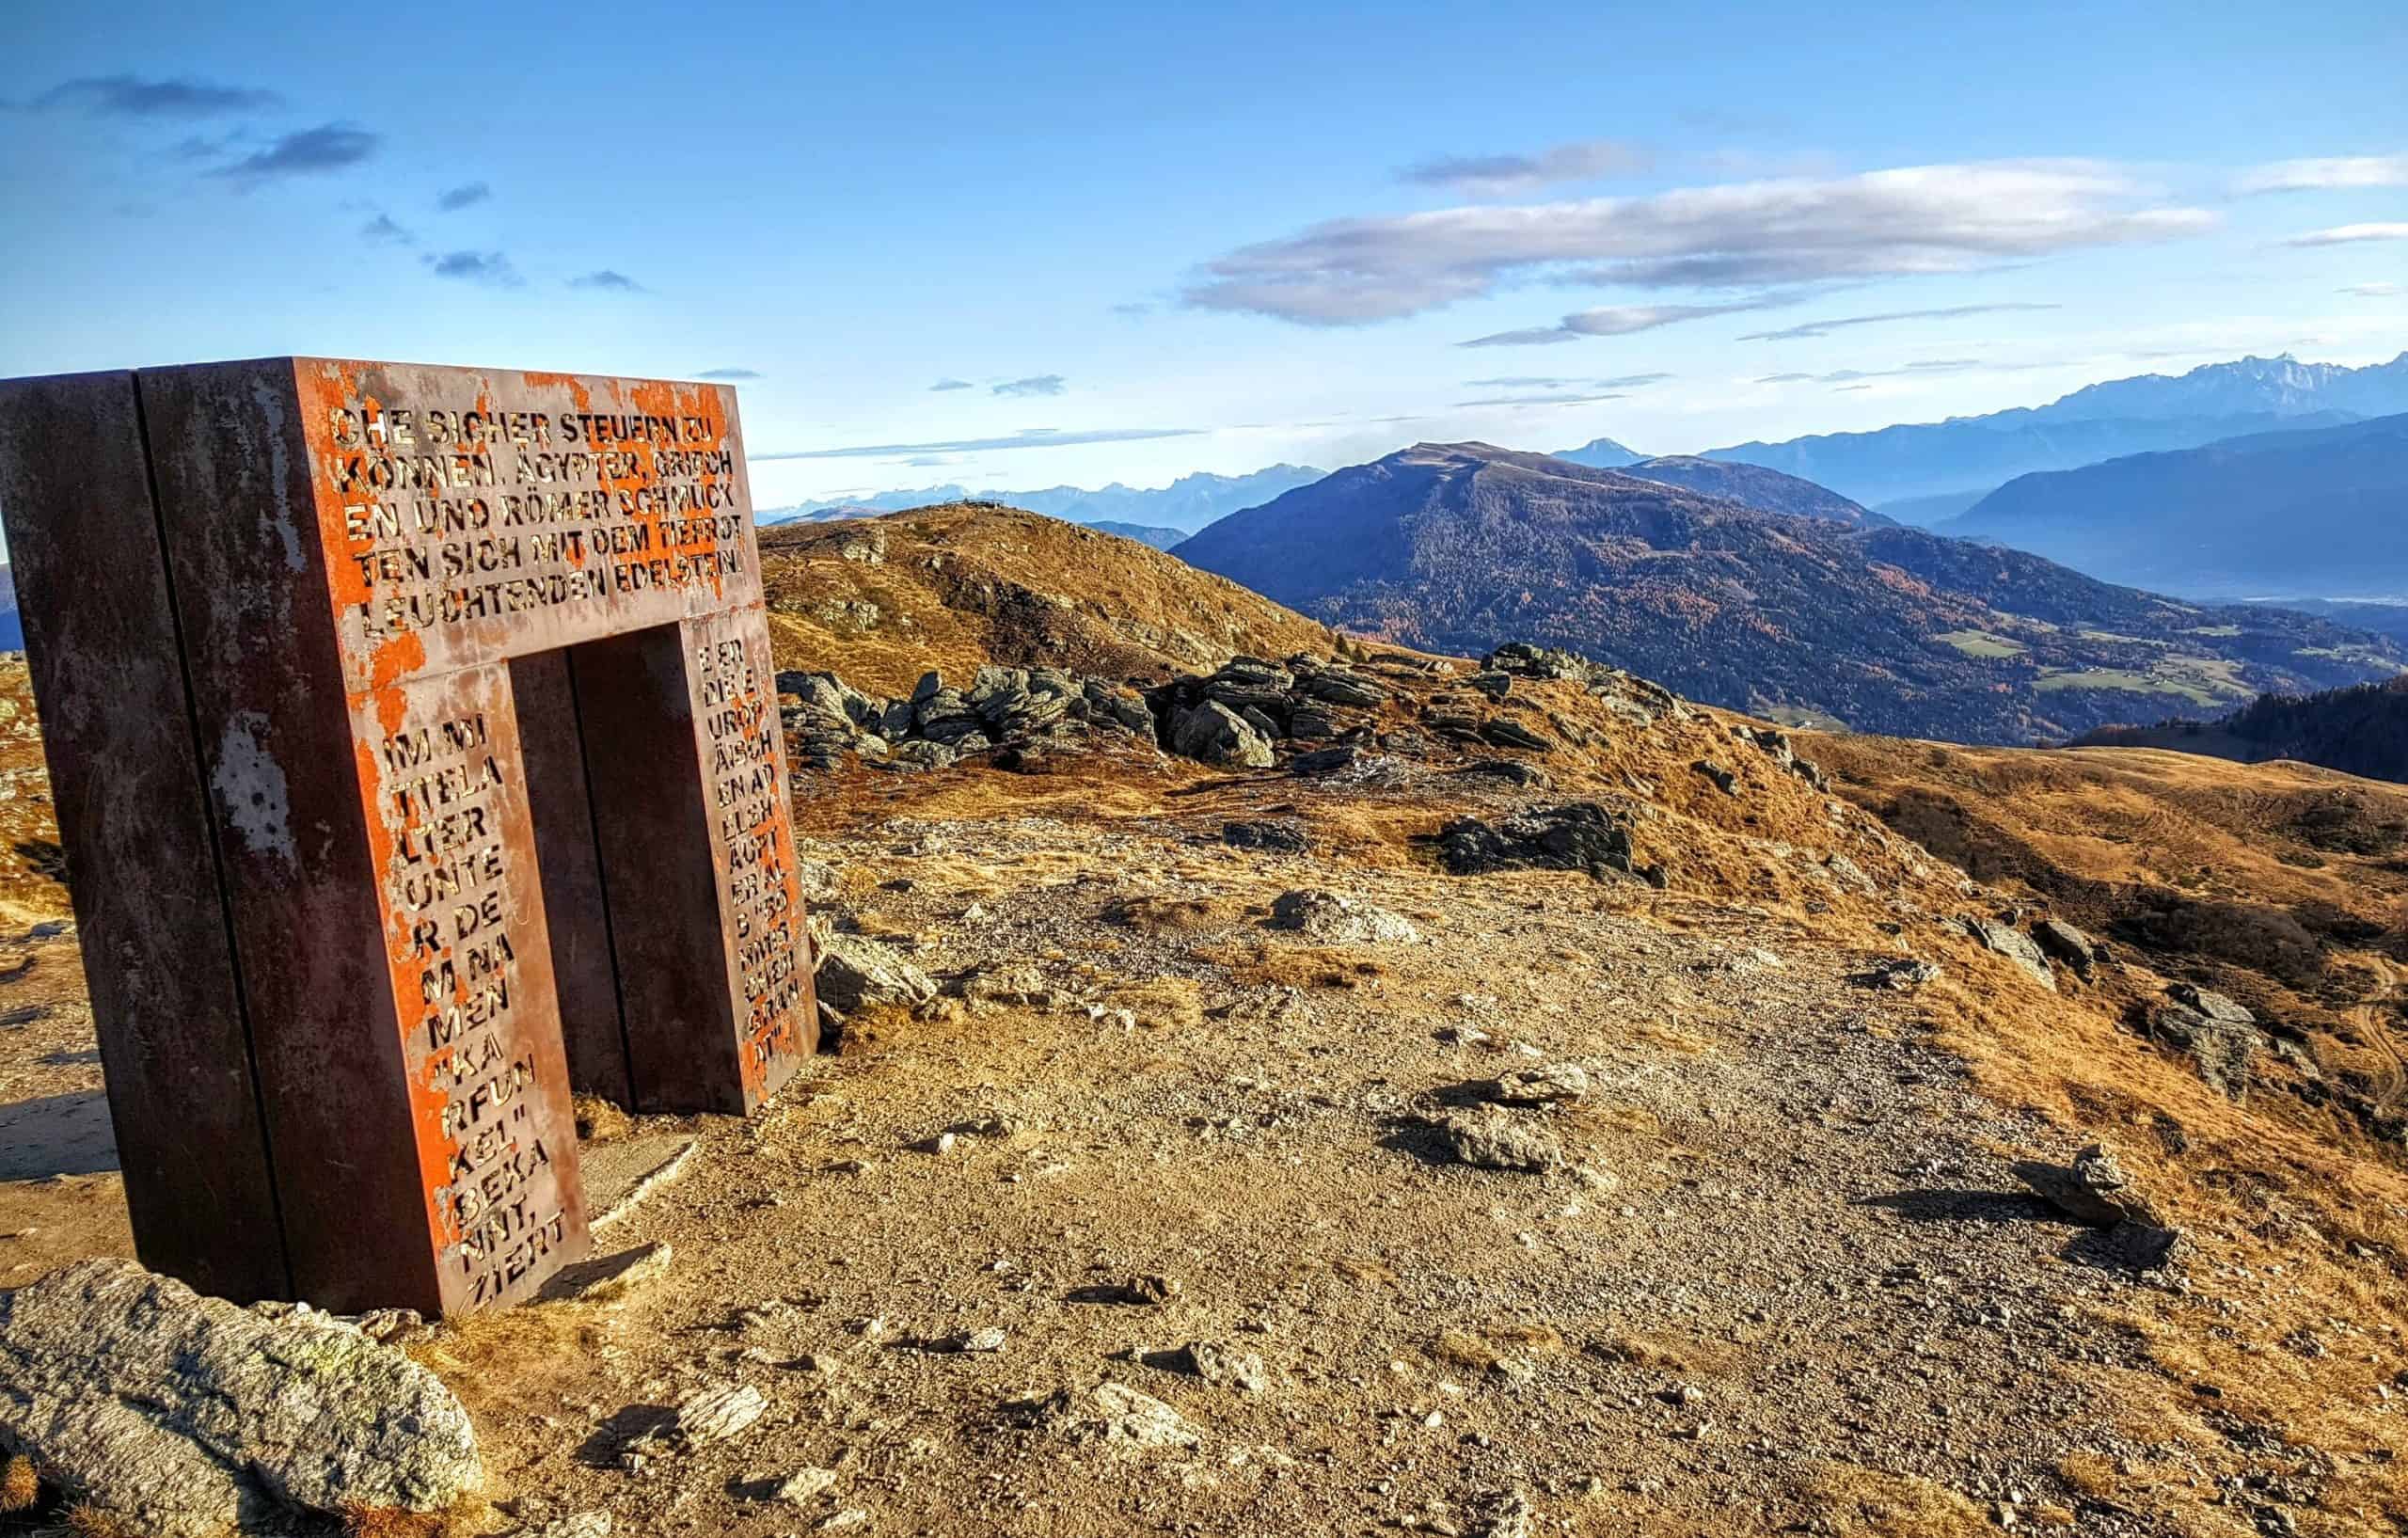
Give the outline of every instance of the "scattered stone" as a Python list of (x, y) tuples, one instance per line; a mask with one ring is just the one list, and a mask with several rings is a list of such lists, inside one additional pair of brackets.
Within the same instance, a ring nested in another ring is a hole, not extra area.
[(2079, 1221), (2098, 1227), (2111, 1227), (2131, 1219), (2153, 1225), (2160, 1221), (2154, 1209), (2136, 1188), (2113, 1154), (2099, 1144), (2084, 1147), (2067, 1167), (2034, 1161), (2018, 1164), (2016, 1172), (2033, 1190)]
[(607, 1511), (594, 1510), (563, 1515), (539, 1527), (520, 1530), (515, 1538), (610, 1538), (613, 1531), (612, 1518)]
[(700, 1389), (681, 1400), (673, 1410), (669, 1431), (687, 1444), (699, 1446), (729, 1439), (750, 1429), (768, 1410), (768, 1401), (759, 1389), (744, 1383)]
[(1496, 670), (1484, 670), (1465, 680), (1467, 686), (1494, 699), (1500, 700), (1505, 698), (1512, 687), (1513, 674)]
[(817, 1524), (817, 1530), (832, 1532), (850, 1531), (866, 1527), (872, 1519), (865, 1510), (855, 1508), (837, 1512)]
[(1266, 820), (1226, 822), (1222, 831), (1223, 841), (1231, 847), (1278, 852), (1303, 852), (1310, 848), (1309, 840), (1302, 830), (1291, 824)]
[(1028, 1402), (1011, 1407), (1020, 1421), (1075, 1443), (1092, 1443), (1130, 1451), (1201, 1445), (1196, 1430), (1167, 1404), (1125, 1385), (1108, 1381), (1084, 1392), (1063, 1389), (1041, 1401)]
[(2067, 966), (2084, 980), (2090, 978), (2101, 958), (2099, 948), (2083, 930), (2061, 920), (2049, 918), (2035, 923), (2032, 928), (2033, 938), (2043, 952)]
[(1861, 986), (1903, 992), (1914, 991), (1937, 980), (1943, 974), (1941, 964), (1926, 959), (1911, 958), (1888, 958), (1877, 961), (1867, 970), (1852, 978)]
[(1464, 776), (1498, 779), (1514, 785), (1529, 788), (1544, 788), (1552, 783), (1544, 770), (1524, 761), (1506, 759), (1481, 759), (1464, 766), (1453, 772)]
[(1535, 1516), (1529, 1498), (1526, 1491), (1514, 1489), (1492, 1497), (1486, 1503), (1480, 1518), (1471, 1530), (1474, 1538), (1532, 1538)]
[(1869, 895), (1877, 890), (1876, 883), (1861, 865), (1846, 855), (1834, 852), (1823, 857), (1822, 865), (1834, 881), (1844, 889), (1862, 895)]
[(1297, 754), (1289, 763), (1291, 772), (1300, 775), (1315, 775), (1331, 773), (1352, 767), (1362, 754), (1354, 744), (1341, 744)]
[(1692, 770), (1703, 776), (1725, 795), (1736, 799), (1741, 796), (1740, 782), (1735, 772), (1713, 761), (1701, 758), (1691, 764)]
[(808, 1505), (837, 1484), (839, 1477), (835, 1470), (816, 1467), (806, 1467), (777, 1482), (767, 1490), (764, 1498), (799, 1506)]
[(2057, 985), (2049, 962), (2035, 940), (2009, 924), (1969, 916), (1961, 921), (1962, 928), (1972, 937), (1993, 952), (2005, 958), (2043, 986), (2054, 991)]
[(30, 1456), (70, 1498), (151, 1538), (214, 1538), (230, 1528), (273, 1528), (297, 1511), (328, 1514), (347, 1506), (436, 1512), (462, 1498), (482, 1477), (473, 1427), (464, 1407), (433, 1373), (357, 1329), (300, 1309), (275, 1319), (209, 1297), (126, 1261), (94, 1260), (69, 1265), (0, 1298), (0, 1444)]
[(1490, 1082), (1484, 1091), (1485, 1098), (1497, 1103), (1511, 1105), (1532, 1105), (1582, 1098), (1588, 1093), (1589, 1082), (1586, 1072), (1575, 1064), (1556, 1064), (1541, 1068), (1517, 1070)]
[(816, 984), (819, 1001), (848, 1014), (866, 1006), (888, 1005), (917, 1007), (936, 997), (939, 989), (932, 978), (884, 944), (861, 935), (832, 933), (819, 948)]
[(2178, 982), (2168, 986), (2166, 991), (2177, 1003), (2195, 1011), (2213, 1023), (2226, 1025), (2253, 1026), (2258, 1023), (2253, 1012), (2226, 995), (2187, 983)]
[(1274, 900), (1272, 928), (1298, 932), (1318, 941), (1334, 943), (1418, 943), (1422, 936), (1410, 921), (1387, 910), (1323, 890), (1307, 888), (1286, 892)]
[(1271, 1382), (1259, 1356), (1213, 1342), (1201, 1340), (1189, 1343), (1170, 1355), (1170, 1364), (1175, 1370), (1188, 1373), (1216, 1387), (1232, 1387), (1248, 1393), (1265, 1392)]
[(1447, 1147), (1459, 1162), (1480, 1167), (1513, 1171), (1542, 1172), (1561, 1167), (1566, 1162), (1560, 1143), (1553, 1132), (1534, 1122), (1497, 1114), (1483, 1116), (1462, 1114), (1447, 1118), (1439, 1126)]
[(1317, 673), (1303, 681), (1302, 690), (1310, 697), (1339, 706), (1357, 707), (1373, 707), (1383, 703), (1387, 696), (1376, 684), (1346, 671), (1331, 668)]
[(1159, 1306), (1166, 1303), (1180, 1292), (1178, 1281), (1164, 1276), (1148, 1274), (1134, 1276), (1123, 1286), (1124, 1294), (1133, 1303), (1146, 1306)]
[(1514, 748), (1543, 753), (1555, 752), (1557, 745), (1552, 739), (1507, 717), (1499, 717), (1484, 722), (1478, 733), (1486, 741), (1501, 747)]
[(1005, 1349), (1007, 1340), (1006, 1332), (1001, 1326), (986, 1326), (974, 1330), (963, 1331), (930, 1340), (926, 1343), (926, 1349), (933, 1353), (978, 1355), (998, 1353)]

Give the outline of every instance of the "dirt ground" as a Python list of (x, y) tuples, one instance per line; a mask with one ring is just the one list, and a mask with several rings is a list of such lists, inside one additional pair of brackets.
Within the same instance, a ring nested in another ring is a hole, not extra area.
[[(667, 1271), (621, 1293), (452, 1322), (412, 1347), (473, 1409), (488, 1456), (490, 1504), (457, 1514), (457, 1534), (515, 1533), (576, 1513), (608, 1513), (618, 1534), (989, 1533), (1947, 1534), (2022, 1528), (2108, 1535), (2408, 1532), (2400, 1451), (2408, 1444), (2408, 1181), (2353, 1132), (2232, 1104), (2121, 1024), (2126, 1001), (2162, 985), (2141, 964), (2053, 992), (1970, 943), (1953, 920), (2008, 902), (1692, 711), (1640, 726), (1545, 683), (1528, 687), (1595, 735), (1529, 785), (1464, 771), (1460, 753), (1383, 753), (1340, 775), (1224, 774), (1138, 749), (1059, 754), (1054, 771), (810, 776), (797, 801), (806, 854), (835, 873), (829, 920), (926, 971), (945, 991), (925, 1007), (867, 1010), (776, 1104), (756, 1118), (604, 1118), (613, 1141), (676, 1132), (700, 1141), (677, 1175), (604, 1233), (606, 1253), (668, 1245)], [(0, 968), (0, 1285), (84, 1255), (129, 1251), (75, 952), (54, 880), (28, 865)], [(1592, 798), (1624, 814), (1668, 885), (1560, 872), (1448, 875), (1426, 842), (1445, 822)], [(2187, 1234), (2182, 1264), (2142, 1273), (2017, 1176), (2104, 1138)], [(1336, 938), (1274, 927), (1275, 898), (1315, 887), (1402, 917), (1411, 937)], [(1453, 1157), (1442, 1124), (1461, 1115), (1553, 1140), (1561, 1163), (1538, 1171), (1477, 1167)], [(752, 1387), (767, 1409), (740, 1435), (698, 1446), (659, 1435), (673, 1407), (699, 1389)], [(1577, 1067), (1586, 1092), (1543, 1105), (1481, 1106), (1505, 1074)], [(1942, 967), (1920, 991), (1863, 987), (1868, 966), (1907, 956)], [(1230, 848), (1228, 822), (1275, 822), (1304, 836), (1299, 852)], [(1731, 793), (1688, 767), (1703, 756), (1730, 768)]]

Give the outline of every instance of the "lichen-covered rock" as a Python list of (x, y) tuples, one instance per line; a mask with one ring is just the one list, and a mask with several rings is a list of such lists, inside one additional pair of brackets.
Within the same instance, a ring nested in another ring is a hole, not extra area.
[(1966, 932), (1988, 949), (2012, 962), (2037, 982), (2054, 991), (2057, 986), (2053, 972), (2036, 942), (2009, 924), (1973, 917), (1962, 921)]
[(208, 1297), (125, 1261), (79, 1261), (0, 1298), (0, 1447), (27, 1454), (76, 1499), (153, 1538), (217, 1538), (228, 1530), (271, 1530), (297, 1512), (326, 1514), (346, 1506), (434, 1513), (454, 1503), (482, 1479), (474, 1431), (467, 1412), (440, 1380), (399, 1351), (327, 1316), (296, 1310), (273, 1318)]
[(759, 1388), (738, 1384), (704, 1388), (689, 1395), (675, 1406), (673, 1429), (677, 1437), (693, 1446), (730, 1439), (752, 1427), (765, 1414), (768, 1403)]
[(938, 986), (927, 975), (883, 944), (865, 937), (839, 932), (829, 935), (820, 949), (816, 983), (818, 1001), (845, 1013), (865, 1006), (889, 1005), (918, 1006), (936, 996)]
[(1174, 717), (1167, 744), (1174, 753), (1212, 764), (1267, 768), (1274, 762), (1272, 743), (1263, 733), (1220, 701), (1208, 699)]
[(1466, 1115), (1449, 1117), (1439, 1128), (1448, 1149), (1458, 1161), (1480, 1167), (1539, 1173), (1562, 1166), (1565, 1161), (1559, 1140), (1551, 1131), (1534, 1121), (1514, 1118), (1502, 1114)]
[(1298, 932), (1317, 941), (1337, 943), (1418, 943), (1422, 936), (1410, 921), (1387, 910), (1321, 889), (1299, 889), (1282, 894), (1274, 901), (1272, 927)]
[(1457, 875), (1475, 875), (1519, 868), (1581, 870), (1599, 880), (1610, 873), (1639, 874), (1661, 885), (1660, 872), (1653, 875), (1635, 863), (1629, 832), (1619, 818), (1595, 802), (1580, 802), (1529, 811), (1494, 825), (1467, 817), (1448, 825), (1438, 836), (1439, 855), (1447, 869)]

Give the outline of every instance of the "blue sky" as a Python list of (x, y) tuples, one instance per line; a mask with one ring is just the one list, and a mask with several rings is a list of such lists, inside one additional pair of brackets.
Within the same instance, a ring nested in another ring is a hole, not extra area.
[(15, 6), (0, 122), (0, 375), (296, 352), (738, 381), (760, 504), (907, 484), (1162, 484), (1187, 470), (1355, 462), (1417, 438), (1473, 437), (1549, 450), (1605, 435), (1659, 452), (2035, 404), (2089, 381), (2264, 352), (2362, 364), (2408, 347), (2408, 11), (2395, 4), (2017, 8), (1524, 5), (1338, 7), (502, 5), (462, 8), (33, 4)]

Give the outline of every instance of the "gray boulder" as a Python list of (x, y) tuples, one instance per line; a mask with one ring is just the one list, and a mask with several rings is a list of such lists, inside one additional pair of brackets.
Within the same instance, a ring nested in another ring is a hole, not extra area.
[(2007, 959), (2043, 986), (2055, 991), (2056, 982), (2048, 960), (2036, 942), (2009, 924), (1973, 917), (1962, 921), (1966, 932), (1991, 951)]
[(2099, 948), (2083, 930), (2061, 920), (2050, 918), (2038, 921), (2032, 928), (2033, 938), (2044, 952), (2067, 966), (2083, 978), (2090, 977), (2101, 958)]
[(473, 1429), (467, 1413), (443, 1383), (403, 1353), (325, 1315), (297, 1311), (272, 1318), (209, 1297), (126, 1261), (93, 1260), (71, 1265), (0, 1298), (0, 1447), (30, 1456), (71, 1497), (152, 1538), (221, 1538), (227, 1530), (277, 1530), (298, 1514), (330, 1514), (346, 1507), (432, 1513), (454, 1504), (483, 1477)]
[(1271, 740), (1248, 721), (1217, 701), (1208, 700), (1180, 712), (1173, 721), (1168, 745), (1174, 753), (1212, 764), (1267, 768), (1275, 762)]

